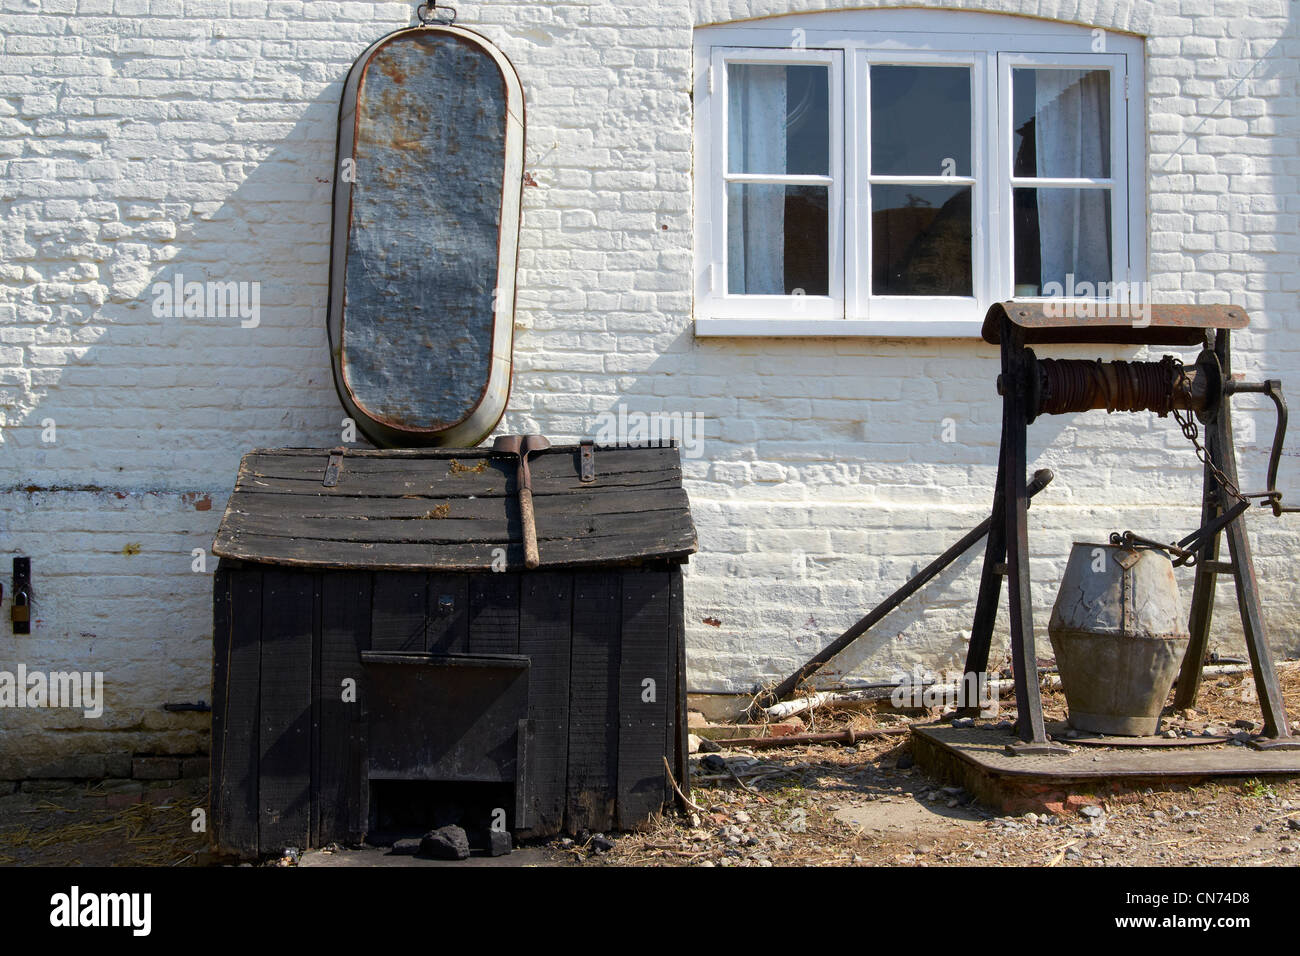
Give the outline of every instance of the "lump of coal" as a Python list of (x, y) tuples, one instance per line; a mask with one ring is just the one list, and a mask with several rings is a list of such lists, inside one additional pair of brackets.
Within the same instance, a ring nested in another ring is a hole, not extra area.
[(466, 859), (471, 855), (467, 833), (460, 827), (452, 824), (432, 830), (425, 834), (420, 843), (420, 854), (438, 859), (459, 860)]

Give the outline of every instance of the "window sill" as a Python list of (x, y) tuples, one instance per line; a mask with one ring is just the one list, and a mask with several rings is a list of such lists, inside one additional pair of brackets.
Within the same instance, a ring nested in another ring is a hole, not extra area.
[(694, 333), (697, 338), (730, 337), (779, 337), (940, 338), (980, 339), (982, 322), (976, 319), (939, 320), (795, 319), (791, 318), (697, 318), (694, 323)]

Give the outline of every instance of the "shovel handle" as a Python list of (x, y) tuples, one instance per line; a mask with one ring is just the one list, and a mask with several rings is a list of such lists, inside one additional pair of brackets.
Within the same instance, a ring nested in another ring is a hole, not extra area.
[(525, 564), (528, 569), (536, 569), (540, 563), (533, 505), (531, 491), (526, 487), (520, 489), (519, 494), (520, 509), (523, 528), (525, 557)]

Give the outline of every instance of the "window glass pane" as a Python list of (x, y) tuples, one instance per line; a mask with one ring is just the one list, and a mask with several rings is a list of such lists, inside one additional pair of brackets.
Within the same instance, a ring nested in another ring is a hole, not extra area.
[(795, 65), (730, 63), (728, 67), (728, 173), (830, 175), (829, 84), (829, 68), (821, 65)]
[(1108, 70), (1013, 69), (1013, 175), (1024, 177), (1081, 178), (1110, 178), (1110, 75)]
[[(1016, 188), (1013, 199), (1015, 224), (1014, 249), (1014, 280), (1018, 295), (1070, 295), (1071, 288), (1083, 298), (1103, 294), (1096, 284), (1112, 281), (1111, 198), (1110, 189)], [(1091, 288), (1079, 292), (1080, 283), (1089, 283)]]
[(826, 187), (731, 183), (727, 185), (727, 290), (729, 294), (768, 295), (829, 295), (829, 238), (828, 191)]
[(946, 67), (878, 65), (870, 67), (871, 133), (871, 173), (878, 175), (906, 175), (910, 176), (971, 175), (971, 76), (968, 67)]
[(872, 211), (872, 294), (877, 295), (932, 295), (973, 296), (972, 263), (971, 191), (968, 186), (878, 185), (871, 188)]

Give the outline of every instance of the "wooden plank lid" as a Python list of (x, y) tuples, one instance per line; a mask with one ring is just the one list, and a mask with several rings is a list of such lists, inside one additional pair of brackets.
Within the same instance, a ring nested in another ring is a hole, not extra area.
[[(523, 568), (522, 526), (517, 492), (517, 459), (495, 455), (490, 448), (360, 450), (284, 449), (250, 451), (242, 460), (236, 484), (212, 548), (222, 558), (300, 567), (394, 570), (491, 571)], [(682, 561), (697, 550), (696, 534), (681, 478), (680, 453), (676, 447), (594, 447), (595, 481), (582, 481), (580, 445), (568, 445), (534, 453), (529, 457), (541, 568), (606, 566), (658, 559)]]
[(1003, 318), (1025, 330), (1025, 343), (1086, 343), (1184, 345), (1193, 346), (1204, 344), (1206, 329), (1239, 329), (1249, 325), (1245, 309), (1230, 305), (1113, 304), (1046, 300), (1022, 301), (1013, 300), (994, 304), (987, 312), (982, 328), (982, 339), (991, 344), (999, 344)]

